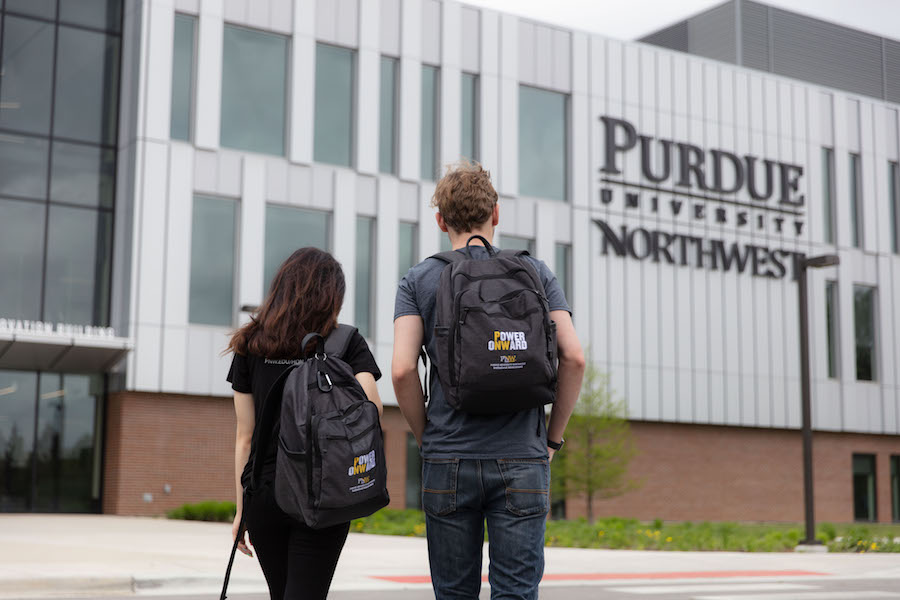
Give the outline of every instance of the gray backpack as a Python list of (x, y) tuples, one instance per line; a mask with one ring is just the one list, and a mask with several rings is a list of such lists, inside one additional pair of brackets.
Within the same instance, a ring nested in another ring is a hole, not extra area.
[[(475, 235), (468, 240), (465, 254), (455, 251), (439, 253), (431, 257), (448, 263), (441, 274), (436, 296), (436, 316), (434, 334), (437, 356), (432, 358), (447, 402), (454, 409), (477, 414), (499, 414), (531, 409), (555, 402), (557, 383), (557, 348), (555, 323), (549, 317), (549, 306), (541, 280), (526, 251), (495, 251), (483, 237)], [(472, 259), (469, 243), (476, 238), (482, 240), (489, 255), (488, 259)]]
[[(316, 529), (326, 527), (372, 514), (389, 503), (383, 436), (376, 405), (368, 400), (351, 367), (343, 359), (356, 328), (340, 324), (327, 338), (315, 333), (308, 334), (301, 344), (305, 349), (313, 340), (317, 341), (315, 354), (296, 365), (290, 366), (280, 375), (266, 396), (256, 434), (262, 436), (270, 430), (277, 434), (276, 468), (274, 486), (276, 502), (284, 512)], [(263, 452), (258, 450), (250, 486), (251, 492), (257, 488), (263, 462), (259, 457)], [(267, 441), (257, 438), (256, 449), (265, 448)], [(280, 406), (280, 417), (275, 421), (275, 412)]]

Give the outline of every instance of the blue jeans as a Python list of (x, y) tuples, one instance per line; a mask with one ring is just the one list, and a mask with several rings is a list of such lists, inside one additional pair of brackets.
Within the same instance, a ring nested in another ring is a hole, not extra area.
[(489, 540), (489, 580), (492, 600), (509, 599), (529, 600), (538, 598), (538, 587), (544, 570), (544, 538), (549, 502), (550, 467), (546, 459), (427, 459), (423, 460), (423, 506), (426, 517), (426, 529), (432, 582), (437, 600), (454, 599), (477, 599), (480, 591), (484, 525), (486, 520)]

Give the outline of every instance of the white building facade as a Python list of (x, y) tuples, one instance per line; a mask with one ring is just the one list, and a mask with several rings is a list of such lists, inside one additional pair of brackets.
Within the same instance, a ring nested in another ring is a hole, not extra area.
[[(134, 345), (109, 388), (104, 512), (158, 512), (163, 480), (182, 477), (176, 504), (192, 497), (190, 474), (167, 474), (167, 461), (127, 477), (129, 413), (153, 436), (151, 412), (128, 408), (140, 402), (216, 403), (215, 411), (229, 410), (227, 335), (261, 302), (273, 270), (295, 248), (313, 244), (332, 251), (348, 275), (341, 320), (361, 326), (385, 375), (389, 374), (395, 285), (408, 267), (446, 247), (429, 202), (442, 167), (466, 157), (490, 169), (500, 200), (499, 246), (527, 248), (556, 271), (570, 300), (579, 337), (628, 409), (639, 453), (632, 470), (644, 488), (604, 505), (611, 514), (643, 517), (800, 520), (800, 377), (796, 256), (836, 253), (840, 266), (810, 271), (811, 374), (816, 445), (827, 455), (816, 468), (817, 508), (828, 520), (899, 520), (897, 474), (900, 463), (900, 226), (900, 105), (655, 47), (560, 28), (447, 0), (150, 0), (124, 2), (118, 168), (110, 327)], [(397, 408), (388, 408), (385, 424), (395, 506), (415, 506), (417, 460)], [(378, 383), (386, 406), (396, 406), (388, 375)], [(227, 451), (221, 459), (224, 491), (229, 487)], [(573, 498), (567, 512), (578, 515), (581, 505)]]

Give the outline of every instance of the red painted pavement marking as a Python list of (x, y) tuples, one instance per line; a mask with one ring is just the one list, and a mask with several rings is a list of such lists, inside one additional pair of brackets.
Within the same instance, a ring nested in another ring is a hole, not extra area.
[[(804, 571), (700, 571), (696, 572), (616, 573), (549, 574), (543, 576), (543, 581), (592, 581), (615, 580), (659, 580), (692, 579), (734, 578), (749, 577), (786, 577), (809, 576), (827, 576), (827, 573)], [(408, 576), (372, 576), (373, 578), (396, 583), (418, 584), (431, 583), (431, 577), (423, 575), (412, 575)], [(482, 576), (482, 581), (487, 581), (487, 576)]]

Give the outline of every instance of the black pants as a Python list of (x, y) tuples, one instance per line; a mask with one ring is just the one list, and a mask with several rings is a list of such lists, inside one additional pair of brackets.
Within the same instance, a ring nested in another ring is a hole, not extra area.
[(264, 484), (253, 496), (246, 496), (244, 500), (245, 522), (273, 600), (324, 600), (328, 592), (339, 556), (349, 531), (349, 522), (324, 529), (313, 529), (285, 514), (276, 504), (272, 483)]

